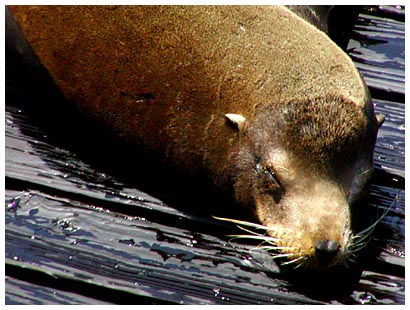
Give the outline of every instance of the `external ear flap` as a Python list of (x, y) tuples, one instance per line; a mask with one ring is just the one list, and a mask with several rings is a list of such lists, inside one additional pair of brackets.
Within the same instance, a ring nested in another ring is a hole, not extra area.
[(375, 115), (377, 123), (377, 128), (381, 128), (380, 127), (383, 123), (385, 119), (385, 116), (379, 113), (376, 113)]
[(226, 119), (227, 119), (230, 126), (240, 131), (242, 131), (245, 125), (246, 119), (246, 118), (239, 114), (225, 114)]

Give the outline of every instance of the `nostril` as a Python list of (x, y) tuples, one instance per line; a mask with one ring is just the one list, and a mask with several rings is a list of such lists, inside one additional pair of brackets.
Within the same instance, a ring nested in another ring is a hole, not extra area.
[(339, 251), (340, 247), (340, 245), (337, 241), (331, 240), (319, 240), (315, 245), (316, 256), (317, 256), (319, 260), (329, 260), (334, 257), (336, 256)]

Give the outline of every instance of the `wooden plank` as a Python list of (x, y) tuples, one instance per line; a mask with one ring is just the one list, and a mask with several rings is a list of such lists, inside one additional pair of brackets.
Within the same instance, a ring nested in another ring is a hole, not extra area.
[(389, 18), (365, 14), (360, 14), (348, 46), (348, 50), (349, 54), (355, 62), (357, 67), (362, 73), (369, 87), (382, 90), (389, 93), (394, 93), (401, 94), (404, 102), (405, 84), (405, 77), (404, 72), (405, 62), (404, 51), (405, 29), (404, 22), (399, 21)]
[(376, 145), (374, 158), (375, 162), (375, 168), (380, 169), (394, 175), (404, 178), (405, 176), (405, 114), (404, 105), (401, 103), (392, 102), (378, 99), (373, 99), (375, 106), (375, 111), (385, 115), (386, 119), (379, 131)]
[(60, 304), (73, 305), (83, 304), (90, 305), (97, 305), (110, 304), (99, 299), (89, 298), (82, 295), (47, 287), (42, 285), (33, 284), (32, 282), (26, 282), (10, 277), (6, 277), (5, 281), (7, 284), (5, 287), (5, 291), (6, 297), (4, 302), (8, 305), (20, 305), (22, 304), (39, 305), (46, 303), (52, 305), (62, 305)]
[[(49, 274), (55, 277), (76, 279), (78, 287), (84, 281), (112, 289), (117, 289), (140, 296), (150, 297), (156, 301), (165, 300), (170, 302), (191, 304), (212, 303), (256, 304), (261, 303), (315, 303), (313, 301), (293, 293), (289, 297), (279, 291), (285, 287), (261, 271), (253, 270), (243, 271), (243, 257), (247, 257), (247, 250), (229, 248), (223, 239), (214, 236), (185, 231), (172, 226), (167, 226), (150, 221), (93, 208), (72, 200), (66, 201), (36, 192), (20, 193), (19, 202), (11, 206), (6, 215), (6, 263)], [(214, 288), (222, 289), (222, 293), (215, 297)], [(13, 197), (18, 193), (6, 192)], [(255, 279), (259, 285), (254, 284)]]

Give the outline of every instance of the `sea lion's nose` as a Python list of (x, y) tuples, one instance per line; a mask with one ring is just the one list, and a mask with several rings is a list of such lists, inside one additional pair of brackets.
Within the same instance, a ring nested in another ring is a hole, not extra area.
[(317, 257), (319, 261), (325, 262), (330, 260), (336, 256), (340, 248), (340, 246), (339, 242), (332, 240), (321, 240), (315, 243), (315, 252)]

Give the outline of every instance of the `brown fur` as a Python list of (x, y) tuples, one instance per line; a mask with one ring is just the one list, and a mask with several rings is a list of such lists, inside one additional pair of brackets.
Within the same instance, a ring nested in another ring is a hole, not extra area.
[[(283, 7), (271, 6), (224, 6), (162, 7), (154, 6), (94, 7), (14, 6), (13, 11), (28, 40), (65, 95), (79, 105), (83, 112), (101, 121), (120, 137), (144, 146), (146, 153), (159, 156), (168, 164), (192, 173), (205, 172), (217, 187), (233, 192), (238, 203), (253, 210), (264, 225), (281, 227), (283, 242), (301, 249), (293, 252), (311, 253), (317, 238), (330, 238), (344, 245), (350, 232), (349, 208), (346, 201), (354, 175), (343, 170), (353, 170), (363, 148), (368, 133), (375, 135), (374, 117), (366, 87), (350, 59), (324, 34)], [(256, 162), (260, 162), (264, 174), (269, 165), (275, 170), (282, 183), (280, 187), (257, 172)], [(227, 113), (241, 114), (244, 121), (226, 120)], [(286, 230), (292, 237), (284, 237)]]

